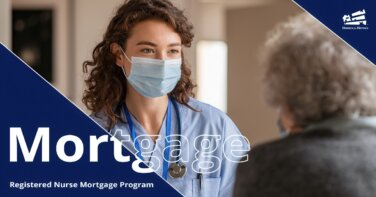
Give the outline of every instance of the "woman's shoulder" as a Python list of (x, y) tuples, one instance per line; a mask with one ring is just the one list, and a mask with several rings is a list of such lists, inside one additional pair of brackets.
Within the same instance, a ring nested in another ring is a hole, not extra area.
[(210, 125), (210, 127), (206, 127), (209, 129), (218, 128), (218, 129), (211, 130), (210, 134), (219, 134), (225, 137), (223, 140), (236, 140), (241, 141), (243, 146), (242, 150), (249, 150), (249, 141), (241, 133), (235, 124), (227, 114), (219, 109), (211, 105), (197, 100), (191, 97), (188, 105), (195, 109), (200, 110), (199, 112), (194, 112), (187, 107), (185, 108), (193, 112), (189, 113), (186, 113), (184, 119), (191, 118), (187, 121), (196, 122), (200, 122), (200, 125)]
[(203, 113), (208, 112), (214, 113), (220, 116), (227, 116), (225, 112), (222, 111), (216, 107), (204, 102), (198, 100), (192, 97), (190, 97), (188, 104), (190, 106), (193, 108), (203, 112)]
[(189, 101), (187, 104), (194, 109), (198, 111), (197, 112), (191, 109), (190, 109), (186, 106), (184, 106), (185, 110), (188, 111), (187, 115), (191, 114), (193, 116), (199, 117), (203, 119), (203, 120), (207, 119), (216, 120), (220, 122), (224, 122), (231, 121), (231, 120), (226, 113), (212, 105), (205, 103), (194, 98), (190, 97)]

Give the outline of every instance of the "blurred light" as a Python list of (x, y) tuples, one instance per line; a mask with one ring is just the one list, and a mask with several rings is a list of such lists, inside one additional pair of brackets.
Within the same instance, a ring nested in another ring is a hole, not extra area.
[(216, 107), (225, 112), (227, 111), (227, 44), (222, 41), (200, 41), (197, 45), (197, 71), (198, 93), (198, 99), (204, 102), (212, 105)]
[(19, 53), (20, 58), (26, 62), (24, 63), (26, 63), (32, 67), (33, 67), (37, 66), (37, 62), (41, 61), (40, 60), (40, 52), (38, 48), (34, 46), (26, 46), (22, 48)]
[(19, 32), (23, 31), (25, 28), (25, 22), (22, 20), (17, 20), (14, 26), (15, 30)]

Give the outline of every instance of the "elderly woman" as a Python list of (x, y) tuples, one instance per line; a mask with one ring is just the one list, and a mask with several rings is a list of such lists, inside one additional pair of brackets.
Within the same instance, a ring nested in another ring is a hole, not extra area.
[(268, 103), (279, 111), (279, 127), (284, 138), (255, 147), (249, 154), (250, 161), (239, 167), (234, 196), (270, 196), (287, 197), (302, 196), (306, 197), (315, 196), (376, 196), (376, 68), (354, 50), (311, 17), (304, 14), (296, 17), (285, 23), (278, 26), (271, 34), (266, 44), (264, 52), (264, 61), (267, 70), (265, 77), (266, 96)]

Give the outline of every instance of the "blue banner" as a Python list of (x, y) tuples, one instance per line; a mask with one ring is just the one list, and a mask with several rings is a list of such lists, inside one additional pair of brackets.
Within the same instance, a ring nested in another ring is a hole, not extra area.
[(327, 27), (374, 64), (376, 63), (376, 37), (375, 39), (376, 31), (376, 1), (372, 0), (331, 0), (327, 1), (321, 0), (294, 0), (294, 2), (321, 22)]
[[(154, 196), (158, 193), (163, 193), (163, 196), (182, 196), (155, 173), (139, 173), (146, 166), (141, 163), (127, 150), (120, 145), (122, 162), (117, 161), (114, 156), (114, 151), (116, 147), (108, 134), (90, 118), (29, 67), (2, 45), (0, 45), (0, 64), (1, 68), (0, 77), (1, 106), (0, 133), (0, 196), (36, 196), (40, 197), (47, 196), (61, 197), (72, 196), (88, 196), (92, 197), (109, 195), (114, 196)], [(98, 138), (106, 142), (98, 144)]]

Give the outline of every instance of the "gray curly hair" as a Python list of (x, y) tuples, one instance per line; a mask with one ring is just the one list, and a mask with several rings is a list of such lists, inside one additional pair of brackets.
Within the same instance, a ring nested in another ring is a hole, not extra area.
[(263, 51), (263, 62), (267, 70), (264, 79), (266, 101), (272, 106), (278, 108), (286, 106), (294, 116), (295, 123), (300, 126), (304, 126), (330, 118), (341, 117), (367, 116), (376, 115), (376, 67), (372, 64), (310, 16), (306, 14), (301, 14), (292, 18), (287, 22), (279, 25), (270, 33)]

